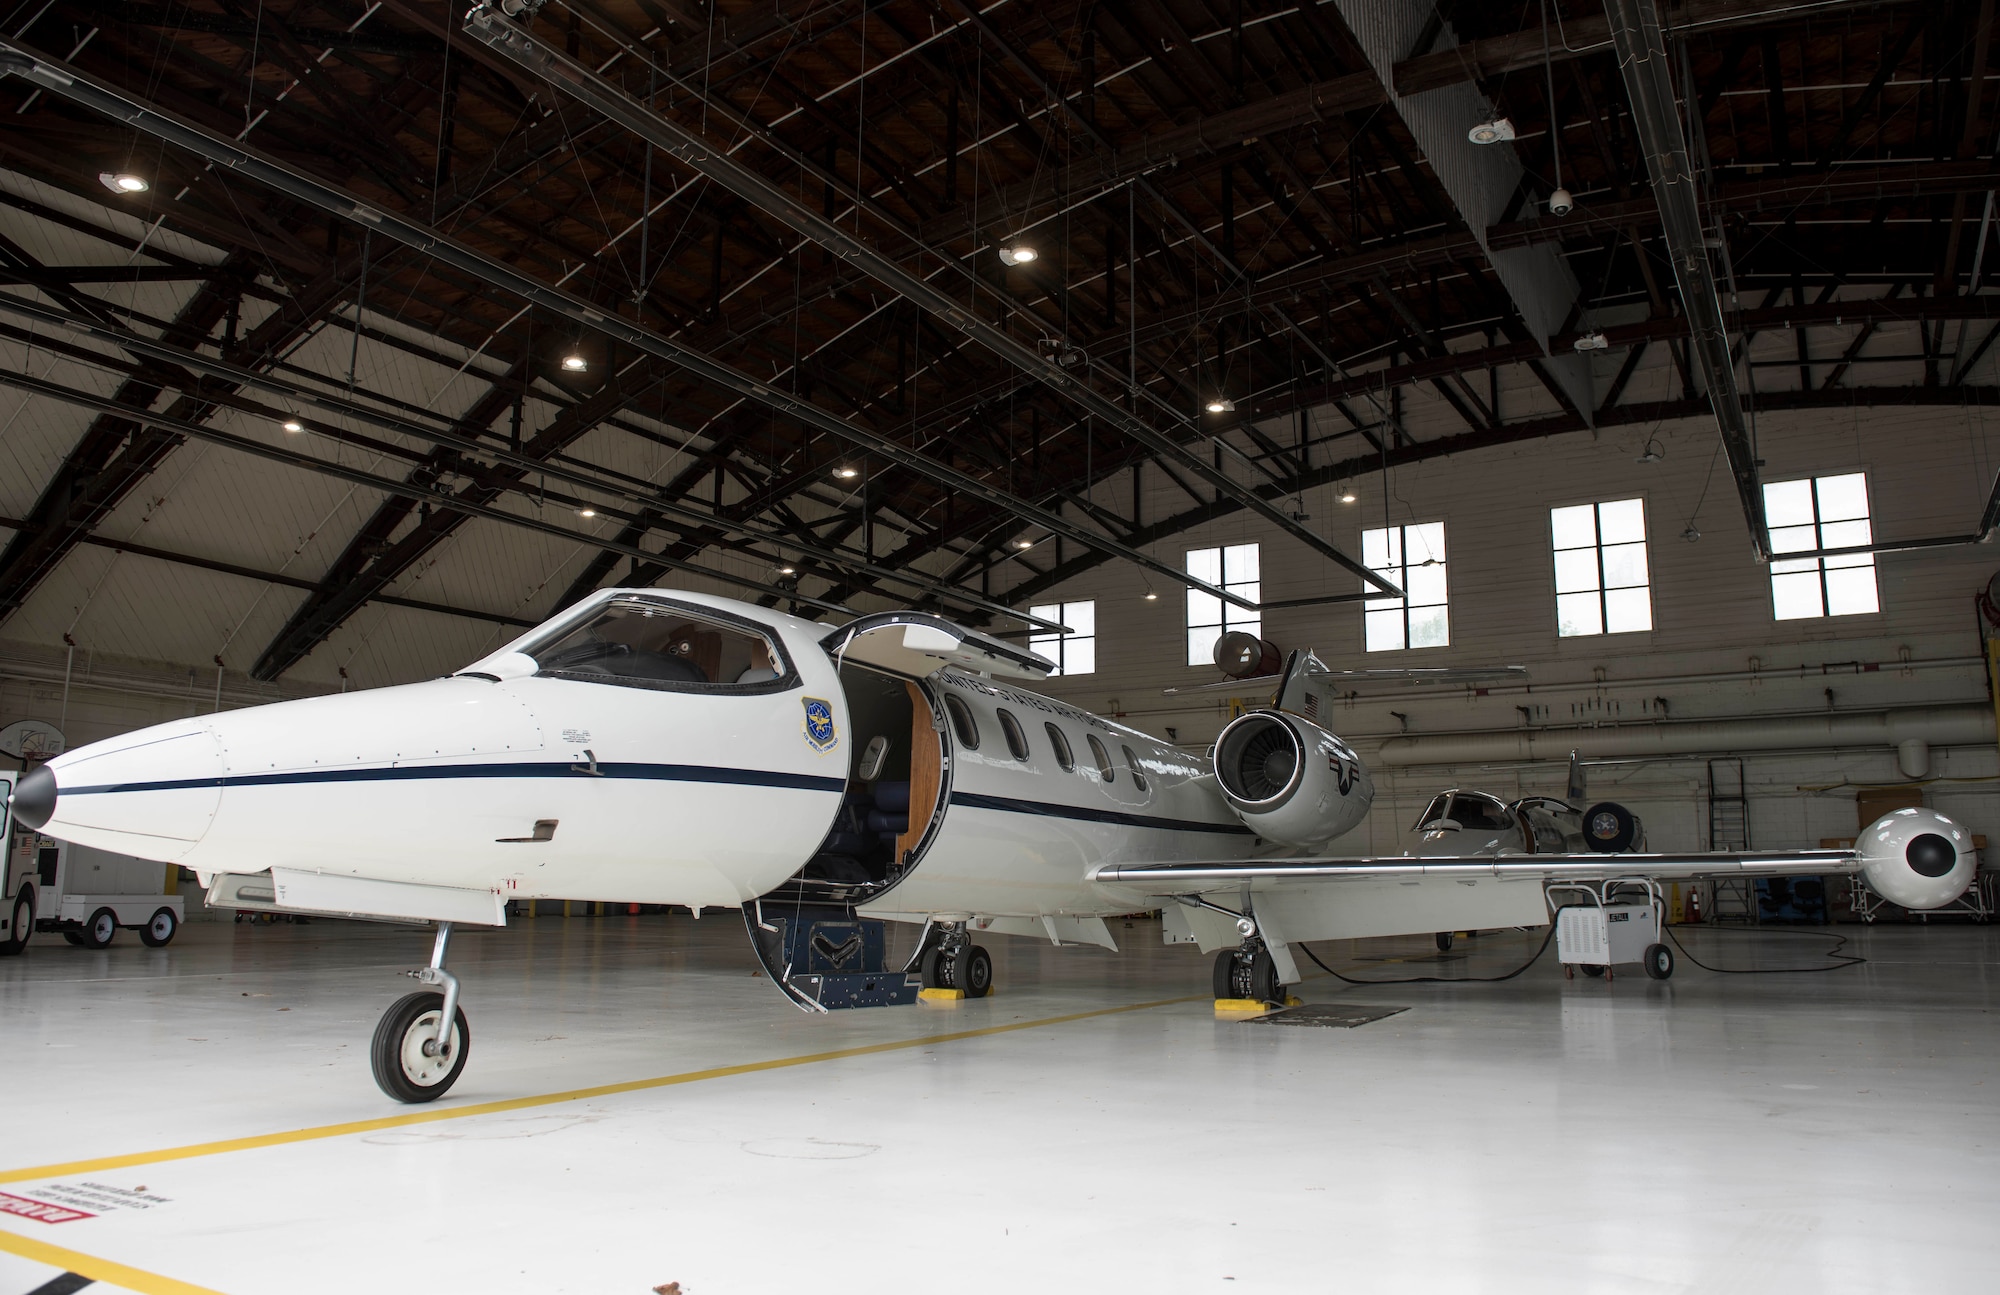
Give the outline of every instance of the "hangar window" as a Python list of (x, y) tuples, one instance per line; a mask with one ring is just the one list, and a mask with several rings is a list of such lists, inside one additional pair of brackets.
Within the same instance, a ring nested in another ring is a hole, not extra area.
[[(1765, 506), (1774, 554), (1865, 546), (1873, 542), (1866, 473), (1839, 475), (1765, 484)], [(1870, 552), (1827, 557), (1785, 559), (1775, 556), (1770, 565), (1774, 618), (1780, 620), (1874, 613), (1880, 610), (1874, 556)]]
[(1629, 499), (1551, 509), (1551, 525), (1558, 628), (1559, 636), (1567, 637), (1652, 630), (1644, 500)]
[(958, 697), (946, 693), (943, 700), (960, 745), (968, 750), (977, 750), (980, 744), (979, 733), (975, 719), (968, 705)]
[(1135, 786), (1139, 791), (1144, 792), (1147, 788), (1147, 783), (1138, 758), (1128, 745), (1121, 745), (1121, 751), (1125, 759), (1127, 768), (1131, 775)]
[(752, 622), (731, 614), (663, 599), (634, 597), (613, 599), (583, 623), (520, 650), (535, 660), (540, 674), (559, 678), (672, 691), (765, 693), (796, 686), (798, 678), (777, 643)]
[[(1187, 664), (1192, 666), (1213, 664), (1216, 640), (1227, 632), (1242, 632), (1261, 637), (1261, 618), (1258, 612), (1242, 609), (1202, 590), (1190, 588), (1186, 592)], [(1255, 543), (1186, 551), (1185, 569), (1190, 575), (1254, 603), (1261, 600), (1259, 549)]]
[(1095, 735), (1090, 735), (1087, 739), (1095, 763), (1101, 779), (1106, 785), (1115, 782), (1115, 771), (1108, 752), (1102, 742)]
[(1066, 772), (1072, 772), (1075, 767), (1074, 755), (1066, 737), (1058, 726), (1051, 722), (1044, 725), (1059, 766)]
[(997, 713), (1010, 752), (1017, 761), (1026, 761), (1030, 755), (1028, 740), (1024, 730), (1017, 718), (1009, 710), (999, 709)]
[(1093, 673), (1095, 668), (1094, 600), (1031, 606), (1030, 615), (1068, 626), (1069, 634), (1031, 634), (1028, 644), (1030, 650), (1058, 663), (1053, 675), (1076, 675)]
[[(1405, 589), (1404, 599), (1371, 599), (1364, 604), (1365, 648), (1370, 651), (1449, 646), (1448, 597), (1444, 523), (1434, 522), (1365, 530), (1362, 534), (1363, 560), (1371, 569)], [(1363, 581), (1364, 592), (1374, 588)]]

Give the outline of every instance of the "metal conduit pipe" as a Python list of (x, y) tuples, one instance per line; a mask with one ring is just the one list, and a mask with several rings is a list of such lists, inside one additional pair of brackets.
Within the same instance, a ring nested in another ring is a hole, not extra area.
[[(1698, 721), (1687, 721), (1393, 737), (1382, 742), (1377, 759), (1390, 767), (1513, 761), (1561, 761), (1573, 750), (1586, 759), (1662, 757), (1775, 750), (1854, 748), (1903, 748), (1905, 743), (1926, 743), (1922, 762), (1928, 767), (1928, 745), (1993, 744), (1996, 732), (1994, 707), (1982, 702), (1887, 710)], [(1906, 760), (1918, 754), (1914, 746), (1900, 752)]]

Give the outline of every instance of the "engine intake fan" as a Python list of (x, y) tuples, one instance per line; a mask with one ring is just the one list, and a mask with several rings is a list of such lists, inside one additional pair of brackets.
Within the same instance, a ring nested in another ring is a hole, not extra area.
[(1341, 739), (1298, 716), (1272, 710), (1248, 712), (1230, 723), (1218, 737), (1214, 758), (1218, 787), (1243, 822), (1262, 837), (1282, 844), (1304, 846), (1322, 843), (1353, 828), (1365, 815), (1372, 801), (1373, 783), (1361, 762)]

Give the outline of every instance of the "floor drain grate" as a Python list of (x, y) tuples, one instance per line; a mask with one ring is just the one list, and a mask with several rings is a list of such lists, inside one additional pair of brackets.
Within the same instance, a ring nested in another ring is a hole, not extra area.
[(1362, 1025), (1409, 1010), (1399, 1006), (1373, 1006), (1361, 1004), (1312, 1004), (1281, 1010), (1250, 1019), (1252, 1023), (1292, 1026), (1350, 1028)]

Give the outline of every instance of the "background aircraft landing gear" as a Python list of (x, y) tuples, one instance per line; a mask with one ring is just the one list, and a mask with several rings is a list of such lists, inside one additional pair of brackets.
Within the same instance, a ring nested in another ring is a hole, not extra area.
[[(371, 1067), (378, 1086), (394, 1099), (411, 1104), (433, 1101), (449, 1090), (463, 1070), (469, 1051), (469, 1027), (462, 1011), (458, 1010), (459, 980), (444, 968), (452, 924), (439, 923), (430, 966), (406, 974), (428, 985), (442, 985), (442, 994), (428, 990), (415, 991), (396, 1001), (381, 1018), (370, 1046)], [(448, 1032), (440, 1029), (445, 1021), (451, 1022)]]
[(990, 992), (992, 981), (992, 961), (986, 949), (970, 942), (964, 922), (954, 922), (942, 926), (936, 946), (926, 952), (919, 964), (925, 989), (956, 989), (969, 999), (982, 998)]

